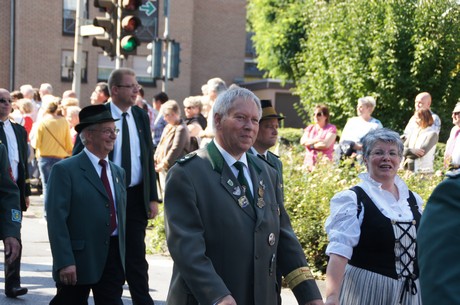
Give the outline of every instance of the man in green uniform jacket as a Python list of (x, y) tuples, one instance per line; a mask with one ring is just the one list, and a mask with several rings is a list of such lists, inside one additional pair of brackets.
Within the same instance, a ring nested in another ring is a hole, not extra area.
[(417, 233), (418, 261), (420, 272), (420, 282), (422, 299), (423, 305), (444, 304), (460, 304), (460, 295), (459, 291), (460, 283), (460, 269), (458, 266), (460, 254), (460, 238), (458, 233), (460, 229), (460, 181), (460, 169), (447, 173), (447, 179), (442, 182), (437, 186), (428, 200), (422, 216), (420, 225)]
[(249, 89), (233, 88), (220, 94), (214, 106), (215, 139), (206, 147), (186, 156), (170, 169), (166, 182), (165, 201), (166, 229), (168, 246), (174, 262), (173, 272), (167, 301), (167, 305), (206, 304), (233, 305), (276, 305), (278, 301), (276, 287), (276, 272), (279, 267), (300, 304), (323, 304), (319, 291), (309, 269), (302, 249), (292, 229), (283, 204), (283, 198), (278, 174), (270, 165), (253, 155), (245, 153), (252, 147), (257, 135), (261, 111), (260, 100)]

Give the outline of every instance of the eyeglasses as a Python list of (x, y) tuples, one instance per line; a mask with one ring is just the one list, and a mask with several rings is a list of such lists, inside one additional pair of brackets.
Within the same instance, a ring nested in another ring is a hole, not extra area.
[(322, 112), (317, 112), (319, 113), (314, 113), (314, 116), (320, 117), (324, 115), (323, 114)]
[(0, 98), (0, 103), (4, 103), (7, 104), (7, 103), (11, 104), (12, 102), (12, 100), (10, 99)]
[(138, 84), (133, 84), (131, 85), (116, 85), (116, 87), (129, 88), (132, 90), (140, 90), (141, 88), (142, 87)]
[(370, 155), (376, 157), (382, 157), (387, 155), (391, 158), (395, 158), (400, 156), (399, 155), (397, 151), (393, 151), (393, 150), (386, 152), (382, 150), (376, 150), (372, 152), (371, 151)]
[(459, 114), (460, 116), (460, 112), (453, 112), (452, 115), (458, 116)]
[(195, 107), (191, 106), (187, 106), (185, 107), (183, 108), (185, 109), (189, 109), (187, 110), (192, 109)]
[(118, 135), (120, 130), (117, 128), (113, 129), (109, 128), (104, 128), (106, 129), (93, 129), (90, 131), (95, 131), (100, 132), (105, 135), (108, 136), (114, 135)]

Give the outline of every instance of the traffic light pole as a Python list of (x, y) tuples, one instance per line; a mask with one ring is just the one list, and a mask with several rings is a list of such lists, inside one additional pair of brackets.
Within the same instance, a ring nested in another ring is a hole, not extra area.
[(118, 69), (120, 68), (122, 63), (121, 56), (121, 47), (120, 43), (121, 31), (121, 25), (122, 5), (122, 1), (124, 0), (118, 0), (117, 11), (117, 30), (116, 28), (117, 33), (116, 42), (115, 41), (116, 49), (115, 68)]
[(165, 47), (163, 63), (164, 61), (163, 72), (164, 79), (163, 77), (162, 91), (166, 93), (167, 93), (167, 81), (168, 81), (166, 76), (167, 66), (168, 62), (167, 57), (169, 45), (168, 40), (169, 42), (169, 0), (164, 0), (164, 8), (165, 22), (164, 41)]
[(82, 21), (82, 13), (84, 10), (84, 1), (77, 1), (76, 14), (75, 34), (74, 43), (73, 69), (72, 89), (76, 94), (78, 99), (80, 98), (81, 76), (81, 69), (82, 49), (82, 45), (83, 39), (81, 35), (81, 28), (80, 28)]

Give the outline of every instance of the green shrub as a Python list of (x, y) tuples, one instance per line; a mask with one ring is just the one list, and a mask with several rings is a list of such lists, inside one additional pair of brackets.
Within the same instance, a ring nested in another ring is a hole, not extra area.
[(282, 145), (296, 145), (300, 143), (300, 140), (303, 134), (303, 130), (298, 128), (280, 128), (278, 131), (281, 146)]

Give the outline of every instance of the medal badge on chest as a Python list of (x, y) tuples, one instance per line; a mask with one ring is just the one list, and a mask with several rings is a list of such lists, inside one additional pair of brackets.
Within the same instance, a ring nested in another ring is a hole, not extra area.
[(262, 179), (259, 183), (258, 192), (258, 197), (259, 197), (256, 204), (259, 208), (263, 208), (265, 205), (264, 199), (263, 198), (264, 194), (265, 186), (263, 182), (263, 180)]

